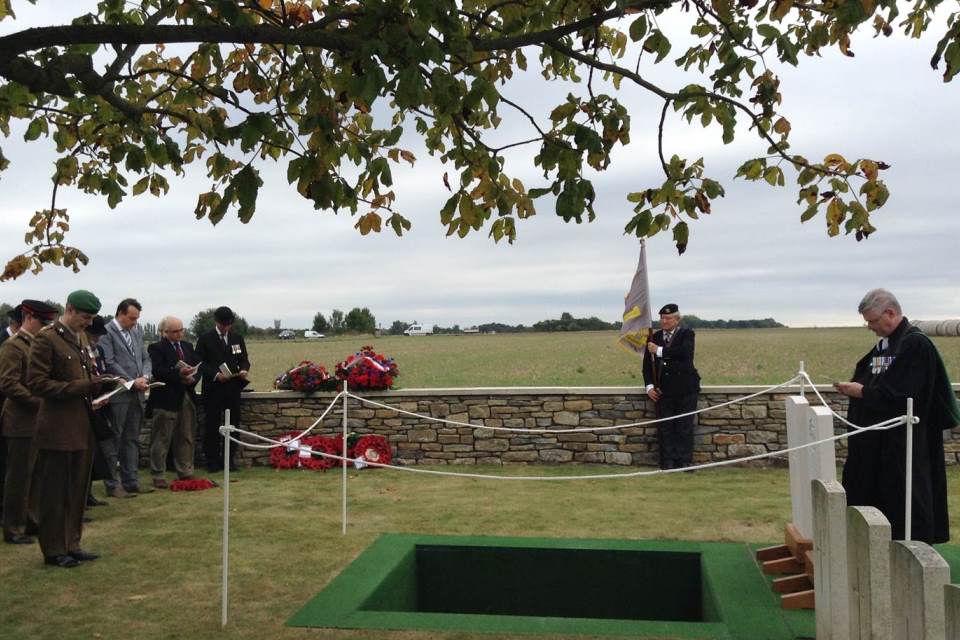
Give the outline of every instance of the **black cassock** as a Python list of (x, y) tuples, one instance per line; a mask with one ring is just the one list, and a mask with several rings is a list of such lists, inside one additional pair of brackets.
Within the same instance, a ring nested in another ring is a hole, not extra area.
[[(885, 349), (874, 348), (858, 362), (852, 380), (864, 385), (863, 398), (850, 398), (848, 417), (853, 424), (863, 427), (906, 414), (906, 398), (914, 398), (914, 415), (920, 419), (913, 431), (912, 539), (932, 543), (941, 543), (949, 540), (943, 431), (960, 424), (960, 413), (944, 366), (933, 342), (904, 318), (892, 334)], [(906, 448), (905, 425), (886, 430), (875, 430), (851, 436), (848, 440), (848, 456), (843, 471), (843, 485), (847, 494), (847, 504), (853, 506), (872, 506), (881, 510), (890, 522), (894, 539), (903, 539), (905, 530), (905, 490)]]

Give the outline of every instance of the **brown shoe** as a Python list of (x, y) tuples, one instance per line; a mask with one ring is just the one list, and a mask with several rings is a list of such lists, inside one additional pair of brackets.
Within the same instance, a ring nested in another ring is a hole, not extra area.
[(168, 485), (167, 481), (163, 478), (154, 478), (152, 481), (153, 487), (157, 489), (167, 489), (169, 485)]
[(118, 486), (110, 490), (109, 488), (106, 492), (106, 496), (120, 499), (121, 498), (132, 498), (136, 497), (136, 495), (127, 491), (123, 487)]
[(155, 489), (148, 487), (142, 487), (138, 486), (138, 487), (127, 488), (125, 489), (127, 493), (132, 495), (139, 494), (143, 494), (152, 493)]

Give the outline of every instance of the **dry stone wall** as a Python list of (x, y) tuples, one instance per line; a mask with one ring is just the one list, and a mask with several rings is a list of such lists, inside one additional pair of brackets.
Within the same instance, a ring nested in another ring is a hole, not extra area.
[[(394, 409), (368, 405), (351, 397), (348, 407), (348, 429), (358, 434), (376, 433), (386, 436), (393, 447), (395, 463), (407, 465), (425, 464), (439, 465), (597, 463), (617, 465), (656, 465), (658, 460), (657, 425), (636, 426), (590, 433), (523, 433), (527, 429), (565, 429), (573, 427), (609, 427), (654, 419), (654, 405), (636, 388), (505, 388), (501, 389), (418, 389), (363, 393), (363, 397)], [(694, 462), (703, 463), (786, 449), (784, 392), (764, 393), (741, 403), (717, 406), (764, 389), (760, 387), (741, 386), (704, 386), (698, 407), (719, 407), (696, 416)], [(271, 437), (309, 427), (329, 405), (335, 394), (321, 393), (272, 392), (243, 394), (243, 428)], [(342, 414), (339, 408), (330, 413), (316, 433), (335, 436), (342, 432)], [(947, 464), (956, 464), (960, 455), (960, 442), (948, 431), (945, 444)], [(517, 432), (448, 424), (400, 413), (395, 409), (460, 423), (521, 429)], [(244, 464), (267, 464), (268, 452), (244, 448), (240, 453)], [(817, 387), (834, 409), (844, 414), (847, 403), (829, 387)], [(837, 459), (844, 459), (846, 441), (839, 441)], [(818, 401), (808, 388), (811, 405)], [(836, 432), (844, 431), (837, 421)]]

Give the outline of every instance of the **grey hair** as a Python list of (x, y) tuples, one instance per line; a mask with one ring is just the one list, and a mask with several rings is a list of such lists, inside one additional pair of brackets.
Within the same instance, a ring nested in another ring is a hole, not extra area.
[(902, 309), (897, 299), (894, 294), (887, 290), (882, 288), (877, 288), (869, 291), (865, 294), (858, 307), (858, 313), (861, 314), (869, 310), (881, 313), (888, 309), (892, 309), (898, 314), (902, 314)]
[(175, 320), (179, 321), (180, 319), (176, 317), (172, 316), (164, 316), (159, 322), (157, 326), (157, 333), (161, 335), (165, 332), (166, 328), (171, 322)]

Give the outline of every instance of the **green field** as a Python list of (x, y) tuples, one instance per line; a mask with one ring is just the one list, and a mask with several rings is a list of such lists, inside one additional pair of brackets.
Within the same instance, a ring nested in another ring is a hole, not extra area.
[[(616, 332), (581, 332), (573, 333), (549, 333), (406, 336), (343, 336), (312, 341), (250, 341), (253, 390), (271, 390), (274, 376), (305, 359), (321, 363), (332, 372), (335, 364), (367, 343), (397, 360), (401, 373), (395, 388), (523, 386), (637, 386), (642, 380), (640, 359), (616, 345)], [(697, 330), (697, 365), (704, 384), (776, 384), (794, 376), (802, 359), (815, 381), (826, 383), (830, 379), (847, 379), (857, 359), (874, 344), (874, 336), (864, 328), (805, 329)], [(935, 338), (953, 382), (960, 382), (960, 338)]]

